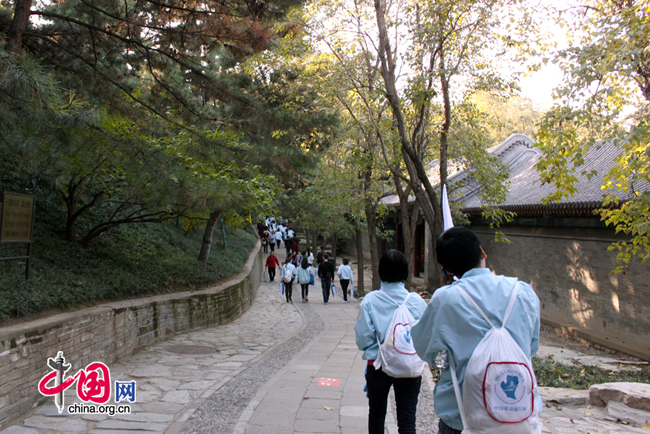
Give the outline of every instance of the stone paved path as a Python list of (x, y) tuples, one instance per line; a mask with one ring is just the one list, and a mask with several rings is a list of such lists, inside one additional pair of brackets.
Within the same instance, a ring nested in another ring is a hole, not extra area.
[[(113, 380), (135, 380), (137, 384), (137, 404), (132, 404), (133, 414), (123, 416), (83, 416), (59, 415), (53, 404), (43, 406), (0, 434), (96, 433), (173, 434), (183, 433), (244, 434), (336, 433), (349, 434), (366, 432), (367, 400), (363, 391), (365, 363), (355, 345), (353, 328), (358, 312), (358, 302), (343, 303), (340, 298), (332, 299), (327, 306), (322, 303), (320, 283), (316, 278), (316, 285), (310, 288), (310, 303), (287, 304), (279, 292), (279, 283), (263, 283), (250, 310), (231, 324), (179, 335), (110, 366)], [(649, 433), (642, 429), (616, 423), (603, 409), (588, 406), (583, 396), (567, 399), (563, 388), (548, 393), (543, 415), (544, 432), (553, 434), (594, 433)], [(436, 434), (437, 430), (432, 398), (433, 382), (428, 374), (423, 383), (418, 410), (418, 432)], [(196, 345), (216, 348), (214, 353), (200, 355), (177, 354), (168, 350), (174, 345)], [(397, 433), (392, 405), (387, 420), (387, 433)], [(65, 404), (76, 402), (75, 391), (69, 389)]]
[[(59, 416), (55, 405), (45, 405), (24, 419), (23, 423), (9, 428), (1, 433), (91, 433), (104, 434), (120, 432), (147, 433), (179, 432), (190, 415), (218, 390), (222, 388), (280, 343), (295, 335), (303, 326), (302, 316), (293, 305), (285, 303), (277, 290), (279, 285), (267, 283), (260, 287), (256, 301), (249, 311), (235, 321), (229, 324), (175, 336), (124, 360), (110, 365), (112, 380), (128, 381), (135, 380), (137, 384), (137, 404), (132, 406), (133, 414), (120, 416), (90, 415)], [(217, 348), (215, 353), (199, 355), (174, 354), (167, 350), (174, 345), (196, 345)], [(71, 388), (66, 391), (66, 404), (77, 402), (76, 391)]]

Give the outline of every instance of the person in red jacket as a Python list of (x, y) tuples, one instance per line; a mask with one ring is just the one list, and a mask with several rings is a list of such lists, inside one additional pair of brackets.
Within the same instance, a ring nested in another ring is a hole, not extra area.
[(275, 256), (273, 251), (271, 251), (266, 261), (266, 267), (268, 268), (269, 278), (270, 282), (274, 281), (274, 279), (276, 272), (276, 267), (280, 267), (280, 264), (276, 256)]

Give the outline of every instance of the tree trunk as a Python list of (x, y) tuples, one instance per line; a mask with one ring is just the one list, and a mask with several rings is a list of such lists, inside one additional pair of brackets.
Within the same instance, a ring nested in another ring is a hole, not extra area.
[[(414, 246), (414, 234), (411, 229), (412, 229), (411, 221), (409, 217), (408, 202), (408, 198), (410, 191), (409, 187), (405, 190), (402, 186), (401, 181), (393, 172), (393, 178), (400, 203), (400, 210), (402, 229), (402, 236), (404, 244), (404, 254), (409, 264), (406, 288), (410, 290), (412, 289), (412, 283), (414, 264), (413, 258)], [(417, 203), (414, 206), (415, 209), (419, 208)], [(418, 215), (414, 213), (416, 217)]]
[(64, 195), (64, 200), (66, 204), (67, 210), (67, 214), (65, 227), (64, 234), (64, 239), (68, 241), (73, 241), (75, 238), (74, 232), (73, 230), (77, 215), (76, 214), (77, 199), (74, 194), (73, 192), (67, 196)]
[(370, 245), (371, 266), (372, 278), (372, 286), (371, 291), (375, 289), (379, 289), (381, 282), (378, 272), (379, 256), (376, 229), (376, 216), (375, 207), (371, 204), (368, 198), (365, 205), (365, 213), (367, 221), (369, 241)]
[(24, 33), (28, 24), (32, 4), (32, 0), (15, 0), (14, 16), (7, 33), (7, 37), (5, 47), (5, 51), (10, 54), (17, 54), (20, 52), (22, 45)]
[(316, 232), (312, 232), (311, 239), (312, 237), (312, 243), (311, 243), (313, 247), (312, 253), (316, 254), (319, 250), (318, 241), (318, 233)]
[(81, 239), (80, 243), (83, 248), (86, 249), (90, 247), (93, 240), (100, 235), (105, 232), (119, 225), (118, 223), (112, 223), (104, 223), (97, 226), (92, 229)]
[(409, 263), (409, 270), (406, 288), (412, 291), (413, 287), (412, 279), (413, 279), (415, 261), (414, 260), (415, 242), (414, 244), (415, 230), (417, 227), (417, 220), (419, 207), (417, 203), (414, 206), (413, 216), (409, 215), (408, 206), (401, 205), (402, 210), (401, 214), (402, 226), (402, 232), (404, 240), (404, 253)]
[[(338, 234), (336, 233), (335, 232), (332, 236), (332, 255), (335, 259), (337, 256), (337, 248)], [(339, 264), (341, 263), (339, 260)]]
[(364, 275), (365, 258), (363, 249), (362, 234), (361, 230), (357, 228), (355, 231), (355, 243), (357, 259), (357, 281), (354, 282), (355, 286), (355, 295), (357, 294), (361, 295), (365, 294)]
[[(431, 231), (434, 239), (443, 231), (441, 206), (438, 196), (429, 179), (421, 159), (412, 145), (407, 134), (396, 85), (396, 79), (394, 59), (387, 33), (387, 27), (385, 17), (386, 0), (375, 0), (375, 7), (380, 41), (378, 53), (381, 64), (381, 72), (386, 88), (386, 95), (393, 112), (406, 165), (411, 176), (411, 185), (423, 211), (424, 216)], [(443, 284), (444, 280), (438, 272), (438, 282)], [(446, 168), (448, 162), (444, 161), (440, 166)], [(446, 149), (442, 149), (446, 153), (440, 157), (447, 159)], [(446, 179), (446, 169), (443, 177)], [(435, 248), (433, 253), (435, 262)], [(421, 191), (424, 186), (424, 192)]]
[[(449, 83), (448, 78), (442, 73), (440, 78), (444, 105), (444, 119), (441, 131), (440, 132), (440, 178), (441, 198), (442, 196), (442, 188), (447, 182), (447, 171), (448, 136), (451, 124), (451, 107)], [(444, 59), (443, 52), (441, 49), (441, 61), (444, 70)]]
[(303, 232), (305, 233), (306, 241), (306, 250), (312, 251), (311, 250), (311, 240), (309, 228), (303, 228)]
[(212, 242), (213, 238), (213, 234), (218, 221), (223, 211), (217, 208), (215, 211), (211, 213), (206, 223), (204, 234), (200, 251), (198, 258), (199, 262), (207, 263), (209, 256)]

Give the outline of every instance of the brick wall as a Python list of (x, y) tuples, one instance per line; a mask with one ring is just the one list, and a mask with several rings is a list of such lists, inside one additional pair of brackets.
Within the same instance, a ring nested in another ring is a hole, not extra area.
[(176, 333), (227, 323), (237, 318), (251, 306), (259, 287), (263, 270), (263, 264), (258, 242), (243, 270), (240, 274), (217, 286), (201, 291), (180, 293), (104, 304), (94, 308), (62, 314), (13, 326), (0, 327), (0, 429), (6, 428), (17, 417), (28, 412), (46, 400), (52, 400), (39, 394), (37, 386), (39, 380), (48, 373), (47, 358), (56, 356), (58, 351), (63, 351), (66, 362), (72, 365), (72, 372), (82, 368), (94, 361), (104, 362), (108, 365), (143, 348)]
[(475, 225), (471, 228), (478, 233), (488, 257), (488, 266), (498, 274), (515, 276), (531, 284), (540, 299), (542, 321), (553, 326), (564, 328), (599, 344), (650, 360), (650, 264), (634, 260), (624, 274), (610, 274), (616, 265), (614, 253), (606, 251), (611, 243), (620, 238), (610, 229), (523, 227), (507, 227), (502, 230), (513, 244), (495, 243), (493, 234), (488, 228)]

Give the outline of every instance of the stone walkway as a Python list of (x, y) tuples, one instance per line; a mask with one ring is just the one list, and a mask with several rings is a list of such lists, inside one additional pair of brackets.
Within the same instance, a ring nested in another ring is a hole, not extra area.
[[(91, 433), (104, 434), (120, 432), (141, 433), (176, 433), (181, 431), (188, 418), (210, 398), (229, 384), (258, 360), (301, 330), (304, 324), (303, 318), (293, 305), (285, 303), (277, 289), (279, 285), (266, 283), (260, 287), (256, 301), (250, 310), (237, 320), (229, 324), (175, 336), (124, 360), (109, 366), (112, 380), (128, 381), (135, 380), (137, 385), (136, 404), (131, 404), (133, 414), (109, 417), (105, 415), (59, 415), (54, 405), (43, 405), (21, 423), (7, 429), (1, 433)], [(216, 348), (212, 353), (197, 355), (176, 354), (168, 350), (176, 345), (192, 345)], [(66, 390), (65, 405), (78, 402), (74, 388)]]
[[(112, 380), (137, 381), (137, 404), (131, 404), (133, 414), (109, 417), (104, 415), (59, 415), (54, 404), (44, 405), (0, 434), (96, 433), (175, 434), (179, 433), (248, 434), (332, 433), (349, 434), (366, 432), (367, 416), (367, 400), (363, 391), (365, 364), (355, 344), (353, 327), (358, 314), (358, 302), (343, 303), (342, 298), (330, 299), (328, 306), (322, 303), (320, 283), (316, 278), (316, 285), (310, 288), (310, 303), (287, 303), (280, 294), (278, 282), (262, 284), (255, 302), (249, 311), (231, 324), (178, 335), (110, 366)], [(589, 406), (584, 391), (549, 389), (543, 391), (546, 406), (542, 415), (545, 433), (649, 433), (643, 429), (620, 424), (605, 409)], [(429, 373), (423, 383), (418, 410), (418, 433), (438, 433), (432, 398), (433, 382)], [(209, 354), (192, 355), (173, 353), (171, 347), (180, 345), (208, 347), (213, 350)], [(387, 433), (397, 433), (393, 407), (387, 417)], [(78, 401), (72, 387), (66, 395), (66, 405)]]

